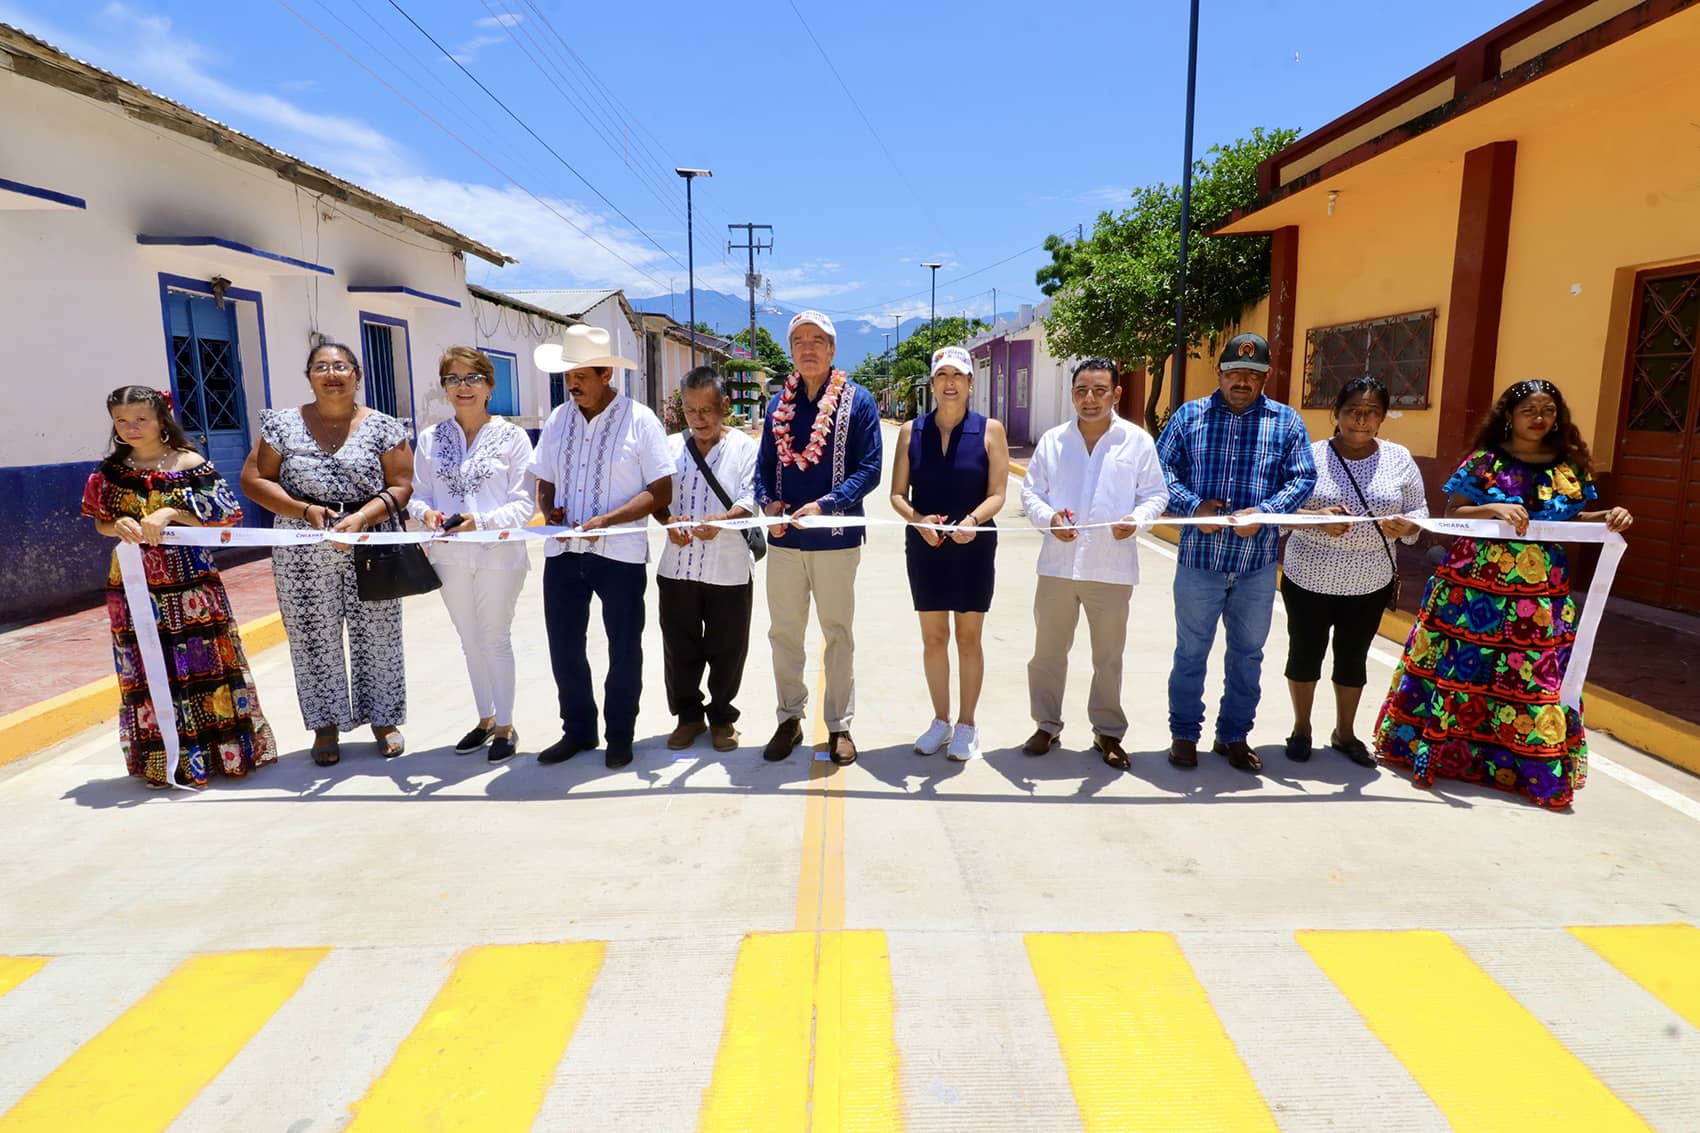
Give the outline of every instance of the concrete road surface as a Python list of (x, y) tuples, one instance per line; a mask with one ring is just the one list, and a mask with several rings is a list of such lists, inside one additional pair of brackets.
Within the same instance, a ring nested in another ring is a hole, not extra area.
[[(986, 636), (985, 759), (960, 765), (910, 750), (931, 717), (897, 531), (873, 531), (857, 589), (858, 765), (840, 770), (801, 751), (777, 766), (759, 757), (775, 716), (759, 584), (739, 751), (670, 753), (652, 589), (637, 761), (610, 772), (597, 752), (548, 768), (531, 756), (558, 734), (536, 575), (519, 605), (521, 757), (502, 767), (450, 750), (473, 719), (457, 641), (435, 594), (407, 603), (408, 756), (387, 762), (358, 734), (332, 770), (310, 763), (285, 648), (255, 657), (261, 697), (287, 756), (274, 768), (200, 793), (151, 793), (125, 777), (112, 728), (104, 725), (0, 772), (0, 1130), (613, 1130), (618, 1132), (829, 1130), (1700, 1130), (1700, 793), (1694, 780), (1595, 734), (1595, 769), (1572, 814), (1548, 814), (1489, 789), (1452, 784), (1428, 793), (1324, 749), (1307, 765), (1285, 761), (1284, 619), (1276, 615), (1256, 735), (1268, 772), (1256, 779), (1207, 754), (1190, 774), (1167, 766), (1164, 686), (1172, 647), (1172, 550), (1143, 537), (1125, 679), (1133, 773), (1116, 773), (1087, 752), (1085, 631), (1078, 642), (1063, 747), (1042, 759), (1022, 756), (1036, 535), (1006, 537)], [(1385, 686), (1394, 652), (1384, 641), (1372, 657), (1371, 686)], [(1024, 527), (1014, 480), (1004, 526)]]

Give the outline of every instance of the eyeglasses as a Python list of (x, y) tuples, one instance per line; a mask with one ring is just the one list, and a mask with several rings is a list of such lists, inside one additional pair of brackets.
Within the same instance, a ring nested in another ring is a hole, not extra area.
[(353, 373), (353, 366), (346, 362), (326, 363), (322, 362), (309, 366), (309, 373), (315, 375), (333, 374), (346, 375)]
[(442, 376), (440, 380), (442, 385), (445, 389), (483, 384), (486, 379), (481, 374), (448, 374)]
[(1112, 387), (1106, 386), (1083, 387), (1077, 386), (1072, 389), (1073, 397), (1081, 399), (1098, 399), (1108, 397), (1112, 392)]

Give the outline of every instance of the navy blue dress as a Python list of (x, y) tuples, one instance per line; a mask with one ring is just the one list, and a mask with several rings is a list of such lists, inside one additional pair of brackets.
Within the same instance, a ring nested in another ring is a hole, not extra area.
[[(971, 410), (950, 434), (948, 448), (941, 451), (939, 430), (931, 413), (917, 421), (911, 433), (909, 449), (909, 502), (922, 515), (945, 515), (948, 521), (958, 521), (986, 499), (990, 465), (985, 445), (986, 417)], [(994, 521), (983, 523), (983, 533), (969, 543), (959, 544), (947, 537), (938, 547), (928, 546), (918, 530), (911, 528), (906, 531), (906, 561), (914, 608), (920, 611), (987, 612), (990, 607), (994, 583), (996, 540)]]

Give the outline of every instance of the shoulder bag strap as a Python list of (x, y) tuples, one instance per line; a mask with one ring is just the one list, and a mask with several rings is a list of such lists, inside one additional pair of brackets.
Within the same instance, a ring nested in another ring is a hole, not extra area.
[(705, 481), (727, 510), (733, 507), (732, 499), (719, 482), (707, 463), (705, 458), (698, 450), (693, 436), (687, 435), (684, 441), (685, 447)]

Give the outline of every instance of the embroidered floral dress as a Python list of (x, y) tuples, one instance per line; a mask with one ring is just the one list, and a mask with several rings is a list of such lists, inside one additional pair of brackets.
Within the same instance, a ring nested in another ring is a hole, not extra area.
[[(227, 595), (209, 551), (200, 547), (142, 545), (142, 557), (163, 652), (170, 669), (170, 692), (177, 716), (183, 784), (203, 788), (214, 773), (238, 776), (277, 758), (276, 742), (262, 713)], [(243, 515), (229, 487), (210, 462), (185, 471), (139, 471), (109, 460), (89, 476), (82, 501), (83, 515), (110, 522), (125, 517), (140, 519), (164, 507), (191, 512), (206, 526), (231, 526)], [(129, 775), (166, 785), (167, 761), (115, 552), (109, 572), (107, 605), (113, 636), (115, 664), (121, 694), (120, 737)]]
[[(1586, 779), (1586, 743), (1580, 712), (1560, 704), (1560, 689), (1572, 649), (1576, 619), (1566, 550), (1559, 544), (1460, 537), (1430, 582), (1376, 727), (1376, 747), (1383, 763), (1411, 768), (1416, 784), (1427, 787), (1437, 776), (1480, 781), (1523, 794), (1542, 807), (1568, 807)], [(1477, 504), (1512, 503), (1524, 504), (1532, 521), (1573, 521), (1598, 494), (1591, 478), (1571, 463), (1529, 464), (1493, 448), (1474, 452), (1446, 483), (1445, 490)]]

